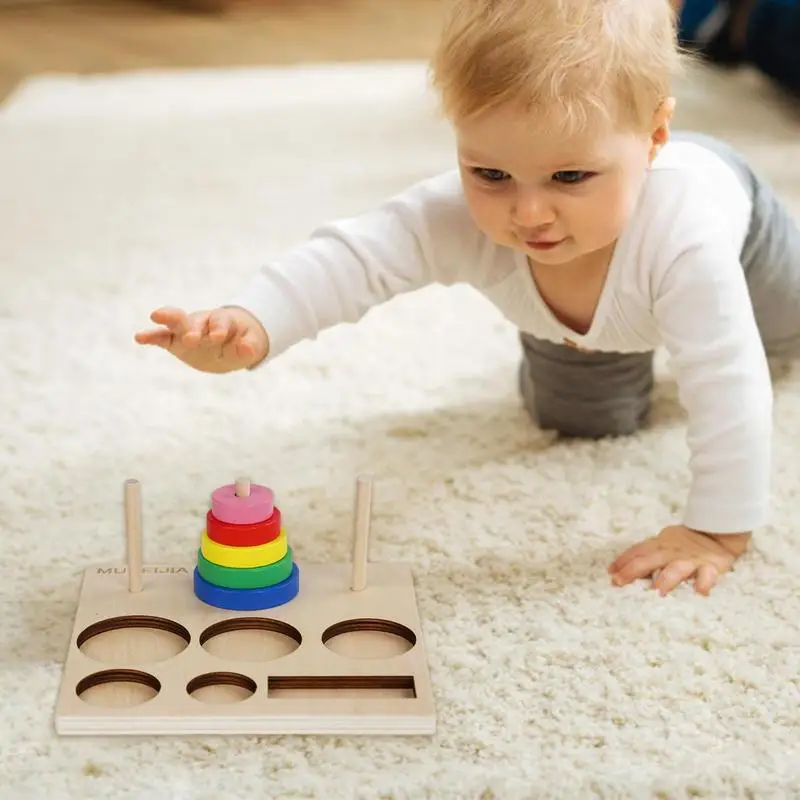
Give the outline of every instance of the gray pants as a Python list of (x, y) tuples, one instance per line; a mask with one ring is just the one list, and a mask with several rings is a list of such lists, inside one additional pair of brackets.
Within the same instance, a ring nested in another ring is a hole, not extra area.
[[(520, 336), (523, 354), (519, 374), (521, 395), (526, 409), (540, 428), (557, 431), (566, 436), (593, 438), (628, 435), (637, 431), (649, 415), (654, 378), (653, 353), (585, 353), (565, 345), (544, 341), (524, 332)], [(674, 139), (693, 140), (713, 150), (735, 169), (753, 202), (750, 230), (743, 246), (741, 257), (757, 322), (767, 354), (771, 357), (800, 357), (800, 228), (766, 182), (752, 171), (742, 156), (721, 141), (699, 134), (673, 134)]]

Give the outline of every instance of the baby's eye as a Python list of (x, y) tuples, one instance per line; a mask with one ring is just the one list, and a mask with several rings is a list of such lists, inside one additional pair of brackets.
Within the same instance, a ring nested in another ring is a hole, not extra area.
[(485, 181), (490, 182), (501, 182), (510, 178), (509, 174), (501, 170), (477, 167), (473, 169), (473, 174)]
[(585, 181), (595, 173), (576, 170), (566, 170), (554, 173), (553, 178), (556, 182), (571, 184), (579, 183)]

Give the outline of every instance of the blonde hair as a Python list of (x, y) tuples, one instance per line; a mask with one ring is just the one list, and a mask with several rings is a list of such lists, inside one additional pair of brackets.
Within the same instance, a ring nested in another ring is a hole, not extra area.
[(563, 131), (576, 131), (601, 117), (616, 127), (650, 131), (658, 105), (668, 97), (673, 77), (681, 71), (683, 55), (677, 43), (675, 13), (669, 0), (454, 0), (445, 18), (440, 40), (431, 63), (431, 80), (441, 99), (444, 115), (454, 121), (469, 119), (508, 102), (519, 104), (527, 111), (542, 115), (546, 123)]

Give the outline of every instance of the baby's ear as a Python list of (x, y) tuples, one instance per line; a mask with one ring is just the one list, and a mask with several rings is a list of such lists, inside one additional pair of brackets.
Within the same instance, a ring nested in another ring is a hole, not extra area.
[(655, 113), (653, 131), (654, 138), (659, 137), (662, 139), (661, 144), (665, 143), (669, 135), (669, 126), (675, 111), (676, 101), (676, 97), (667, 97), (659, 105)]
[(674, 97), (668, 97), (659, 104), (654, 116), (653, 127), (651, 135), (651, 140), (650, 161), (654, 158), (660, 148), (666, 144), (669, 138), (670, 129), (669, 126), (675, 109), (676, 101)]

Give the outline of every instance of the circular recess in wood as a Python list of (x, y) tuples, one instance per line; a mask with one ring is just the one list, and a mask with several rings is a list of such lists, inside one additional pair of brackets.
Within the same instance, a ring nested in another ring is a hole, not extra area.
[(99, 662), (118, 664), (143, 664), (160, 662), (172, 658), (184, 650), (191, 642), (191, 635), (185, 627), (167, 618), (142, 615), (128, 615), (101, 620), (85, 628), (77, 637), (76, 646), (88, 657)]
[(91, 674), (83, 678), (76, 686), (76, 694), (85, 702), (91, 705), (112, 708), (127, 708), (140, 705), (154, 698), (161, 691), (161, 685), (157, 678), (145, 672), (129, 669), (110, 669)]
[(302, 637), (300, 631), (287, 623), (266, 617), (242, 617), (220, 621), (206, 628), (199, 637), (199, 642), (206, 651), (219, 658), (235, 661), (272, 661), (283, 657), (295, 651), (302, 644)]
[(390, 620), (373, 618), (360, 618), (342, 621), (327, 628), (322, 635), (323, 644), (338, 655), (351, 658), (382, 659), (390, 658), (409, 651), (415, 646), (417, 638), (414, 632), (406, 626)]
[(206, 704), (223, 704), (241, 702), (254, 694), (257, 688), (255, 681), (247, 676), (238, 673), (228, 672), (214, 672), (197, 676), (187, 684), (186, 691), (195, 699)]

